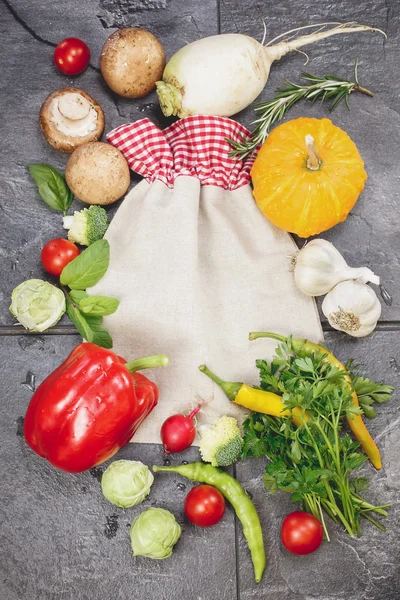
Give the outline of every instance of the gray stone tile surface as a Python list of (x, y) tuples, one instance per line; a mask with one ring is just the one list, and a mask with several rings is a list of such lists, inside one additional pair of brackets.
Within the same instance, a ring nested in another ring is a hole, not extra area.
[[(0, 96), (1, 100), (0, 151), (2, 158), (0, 166), (0, 208), (2, 231), (0, 242), (0, 279), (2, 283), (0, 294), (0, 325), (14, 325), (14, 320), (8, 310), (12, 289), (30, 276), (52, 280), (42, 269), (40, 261), (40, 249), (50, 239), (64, 235), (61, 214), (48, 208), (37, 194), (36, 187), (25, 166), (31, 162), (48, 163), (64, 171), (68, 156), (52, 149), (41, 134), (38, 119), (41, 104), (50, 92), (65, 86), (82, 88), (99, 101), (103, 108), (106, 120), (106, 132), (123, 123), (137, 120), (146, 116), (164, 126), (167, 122), (158, 106), (155, 92), (138, 101), (119, 98), (107, 88), (98, 70), (98, 58), (104, 42), (113, 31), (113, 27), (143, 25), (161, 38), (168, 57), (189, 41), (218, 32), (217, 8), (215, 0), (206, 0), (199, 4), (194, 0), (187, 0), (183, 11), (179, 0), (164, 2), (153, 1), (113, 2), (107, 0), (78, 2), (48, 2), (41, 0), (8, 0), (0, 5), (0, 34), (12, 50), (1, 63)], [(69, 78), (60, 73), (53, 64), (54, 45), (71, 34), (71, 30), (75, 36), (84, 39), (91, 49), (93, 67), (75, 78)], [(70, 209), (79, 210), (85, 207), (76, 199)], [(118, 203), (108, 209), (111, 217), (117, 208)], [(134, 184), (139, 178), (132, 176)]]
[[(303, 116), (320, 118), (328, 117), (337, 125), (345, 130), (356, 143), (364, 160), (368, 178), (365, 189), (347, 220), (321, 236), (336, 244), (351, 266), (368, 266), (381, 276), (382, 281), (393, 296), (392, 306), (383, 305), (382, 320), (396, 320), (400, 319), (400, 285), (399, 281), (400, 229), (398, 218), (400, 201), (400, 171), (397, 160), (400, 131), (399, 99), (400, 81), (397, 75), (400, 56), (400, 4), (396, 0), (303, 2), (288, 0), (280, 2), (221, 0), (221, 33), (236, 32), (250, 35), (261, 41), (263, 34), (263, 19), (266, 26), (266, 41), (297, 26), (328, 21), (356, 21), (387, 30), (388, 39), (377, 33), (362, 33), (336, 36), (303, 48), (309, 58), (308, 64), (303, 54), (292, 53), (272, 65), (268, 83), (258, 100), (270, 99), (285, 78), (297, 82), (303, 70), (318, 75), (333, 74), (346, 78), (352, 78), (355, 59), (359, 59), (358, 73), (361, 84), (375, 92), (374, 99), (355, 94), (350, 99), (350, 113), (343, 102), (330, 116), (326, 104), (303, 102), (292, 107), (285, 120)], [(254, 118), (254, 110), (250, 107), (238, 115), (239, 121), (248, 126)]]
[[(108, 463), (83, 474), (70, 474), (57, 471), (30, 450), (23, 439), (23, 419), (32, 391), (24, 384), (28, 371), (35, 373), (37, 385), (59, 364), (79, 341), (77, 336), (44, 337), (0, 337), (1, 364), (0, 369), (1, 400), (0, 407), (0, 469), (1, 491), (0, 514), (1, 529), (0, 540), (0, 600), (86, 600), (131, 599), (172, 600), (176, 598), (223, 600), (236, 597), (236, 567), (234, 513), (230, 506), (218, 526), (205, 530), (192, 526), (185, 518), (182, 505), (192, 483), (172, 475), (157, 475), (150, 496), (139, 506), (126, 510), (115, 507), (102, 496), (100, 485), (101, 474)], [(174, 514), (184, 530), (171, 559), (162, 561), (131, 557), (129, 526), (139, 513), (150, 506), (166, 508)], [(117, 457), (140, 460), (149, 465), (163, 464), (164, 457), (161, 445), (142, 445), (128, 444)], [(175, 455), (171, 460), (172, 465), (198, 459), (198, 451), (194, 448), (182, 455)]]
[[(331, 541), (309, 558), (288, 556), (279, 543), (280, 520), (294, 507), (282, 492), (271, 497), (262, 486), (263, 461), (247, 461), (236, 466), (236, 475), (253, 496), (262, 520), (269, 562), (262, 584), (255, 585), (248, 551), (230, 506), (221, 524), (205, 532), (186, 523), (182, 505), (190, 483), (174, 476), (157, 476), (153, 491), (142, 507), (156, 505), (170, 509), (185, 529), (171, 560), (159, 562), (132, 558), (129, 543), (129, 526), (141, 507), (125, 510), (114, 508), (101, 496), (99, 480), (103, 468), (76, 476), (58, 472), (30, 452), (22, 438), (22, 420), (32, 392), (26, 384), (34, 373), (38, 385), (79, 341), (78, 335), (21, 335), (8, 310), (12, 288), (29, 277), (48, 278), (40, 266), (40, 247), (49, 239), (63, 235), (60, 216), (42, 203), (25, 168), (29, 162), (47, 162), (63, 170), (68, 157), (49, 148), (40, 133), (37, 117), (42, 102), (50, 91), (69, 85), (83, 88), (99, 100), (106, 114), (106, 131), (124, 122), (148, 116), (163, 127), (169, 121), (162, 116), (154, 93), (139, 101), (127, 101), (112, 94), (103, 83), (98, 70), (98, 57), (104, 41), (117, 26), (142, 25), (160, 37), (169, 56), (187, 42), (219, 32), (240, 32), (262, 39), (264, 18), (269, 39), (293, 27), (313, 22), (358, 20), (385, 29), (389, 38), (367, 33), (336, 37), (305, 49), (311, 59), (305, 68), (302, 54), (289, 55), (272, 67), (269, 82), (260, 99), (269, 99), (284, 77), (297, 81), (301, 71), (350, 77), (355, 58), (359, 57), (359, 81), (376, 92), (374, 99), (359, 96), (350, 98), (351, 111), (340, 105), (331, 116), (334, 123), (345, 129), (356, 142), (365, 161), (369, 177), (366, 188), (347, 221), (323, 235), (339, 247), (350, 264), (374, 268), (394, 298), (392, 306), (383, 306), (381, 329), (365, 340), (355, 340), (334, 332), (327, 333), (326, 340), (341, 359), (353, 355), (369, 375), (399, 386), (400, 370), (399, 339), (400, 305), (399, 166), (399, 100), (400, 4), (395, 0), (338, 0), (323, 2), (284, 0), (280, 2), (252, 0), (96, 0), (49, 2), (42, 0), (4, 0), (0, 5), (0, 33), (5, 49), (0, 56), (0, 390), (0, 482), (0, 600), (69, 600), (148, 599), (220, 600), (273, 598), (280, 600), (394, 600), (400, 596), (399, 494), (399, 396), (381, 408), (376, 419), (368, 423), (383, 453), (384, 469), (377, 474), (368, 464), (362, 468), (372, 483), (366, 495), (375, 502), (393, 502), (384, 534), (365, 522), (361, 539), (351, 539), (335, 525), (330, 526)], [(63, 77), (52, 64), (53, 47), (64, 37), (73, 35), (86, 40), (92, 51), (91, 68), (76, 78)], [(139, 459), (150, 465), (164, 460), (160, 445), (129, 445), (118, 456)], [(304, 103), (293, 108), (288, 118), (328, 115), (326, 106)], [(249, 126), (254, 113), (250, 107), (237, 118)], [(193, 449), (171, 462), (196, 459), (197, 451)], [(65, 317), (57, 334), (71, 325)], [(109, 208), (111, 218), (119, 204)], [(83, 206), (75, 200), (75, 211)], [(132, 186), (139, 179), (132, 175)]]
[[(376, 503), (392, 503), (384, 534), (365, 521), (360, 539), (350, 539), (337, 525), (329, 524), (331, 543), (325, 543), (317, 553), (301, 558), (288, 555), (280, 545), (279, 530), (282, 518), (294, 508), (287, 495), (279, 492), (273, 497), (263, 488), (262, 477), (264, 462), (250, 459), (236, 465), (236, 475), (253, 498), (261, 518), (269, 563), (262, 583), (255, 586), (248, 549), (241, 532), (240, 524), (236, 524), (238, 556), (236, 564), (234, 514), (229, 506), (222, 522), (214, 528), (203, 530), (191, 526), (185, 519), (183, 512), (184, 497), (192, 484), (175, 475), (158, 475), (149, 498), (139, 507), (123, 510), (110, 505), (102, 496), (98, 479), (104, 467), (77, 475), (58, 472), (30, 451), (22, 437), (23, 417), (32, 392), (25, 382), (30, 380), (29, 372), (34, 373), (37, 385), (61, 362), (78, 341), (77, 336), (16, 336), (0, 338), (0, 386), (2, 390), (0, 410), (1, 447), (0, 478), (2, 482), (0, 562), (4, 575), (0, 583), (0, 599), (75, 599), (138, 598), (149, 597), (153, 600), (169, 600), (179, 595), (190, 600), (204, 599), (229, 600), (235, 596), (238, 581), (240, 598), (264, 598), (271, 593), (279, 600), (323, 598), (365, 600), (396, 600), (400, 587), (400, 547), (398, 541), (400, 510), (398, 498), (400, 469), (398, 464), (400, 407), (398, 392), (390, 403), (381, 407), (375, 420), (367, 422), (382, 451), (384, 470), (377, 472), (367, 464), (362, 473), (371, 479), (371, 488), (364, 496)], [(184, 530), (171, 560), (161, 562), (131, 558), (128, 526), (141, 509), (149, 506), (160, 506), (173, 511)], [(400, 387), (398, 332), (379, 332), (367, 340), (356, 342), (336, 333), (329, 333), (325, 340), (340, 359), (355, 356), (362, 372)], [(141, 460), (150, 465), (164, 461), (161, 446), (132, 444), (122, 450), (117, 457)], [(197, 449), (191, 450), (170, 460), (174, 464), (198, 459)]]
[[(400, 507), (398, 495), (400, 470), (398, 458), (400, 445), (399, 423), (400, 417), (399, 387), (400, 383), (400, 349), (398, 332), (378, 332), (368, 339), (355, 341), (336, 332), (326, 334), (325, 341), (338, 358), (344, 361), (353, 356), (360, 365), (360, 372), (378, 381), (382, 380), (395, 386), (397, 390), (391, 402), (380, 406), (375, 420), (367, 420), (367, 426), (377, 443), (382, 454), (383, 470), (377, 472), (368, 462), (360, 470), (361, 475), (370, 478), (370, 489), (362, 494), (365, 499), (377, 504), (393, 503), (388, 516), (382, 522), (388, 530), (385, 534), (365, 520), (362, 524), (362, 534), (360, 538), (352, 538), (339, 526), (327, 520), (331, 543), (325, 542), (317, 552), (308, 556), (296, 557), (285, 551), (280, 542), (280, 525), (285, 515), (297, 508), (290, 502), (290, 495), (278, 491), (274, 496), (265, 490), (261, 476), (264, 471), (265, 461), (252, 459), (236, 464), (237, 477), (251, 494), (259, 512), (264, 530), (268, 561), (266, 574), (259, 586), (254, 587), (253, 574), (248, 559), (248, 551), (243, 537), (239, 534), (239, 587), (241, 600), (266, 598), (269, 594), (277, 600), (324, 600), (329, 598), (363, 600), (397, 600), (400, 590), (400, 550), (399, 543)], [(262, 340), (259, 340), (260, 354), (262, 359)]]

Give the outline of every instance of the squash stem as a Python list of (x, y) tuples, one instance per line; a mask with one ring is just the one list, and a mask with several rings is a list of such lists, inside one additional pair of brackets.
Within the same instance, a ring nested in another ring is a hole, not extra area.
[(308, 157), (306, 161), (306, 165), (309, 170), (314, 171), (319, 171), (322, 161), (319, 156), (315, 145), (315, 141), (313, 137), (308, 133), (305, 137), (305, 141), (308, 153)]

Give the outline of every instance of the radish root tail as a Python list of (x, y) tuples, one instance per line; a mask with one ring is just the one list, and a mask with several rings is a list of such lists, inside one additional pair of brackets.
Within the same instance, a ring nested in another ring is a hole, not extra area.
[(267, 33), (267, 29), (266, 24), (264, 19), (262, 20), (263, 24), (263, 36), (254, 58), (251, 55), (251, 58), (255, 72), (258, 72), (260, 68), (260, 64), (259, 59), (260, 55), (263, 50), (266, 37)]
[[(319, 27), (316, 33), (320, 31), (324, 28), (329, 25), (344, 25), (340, 22), (326, 22), (324, 23), (320, 23), (298, 27), (287, 31), (277, 36), (268, 42), (265, 46), (269, 46), (278, 40), (287, 36), (290, 34), (306, 29), (316, 28)], [(345, 25), (354, 25), (357, 23), (348, 23)]]
[[(288, 31), (274, 39), (265, 46), (265, 51), (272, 61), (278, 60), (287, 54), (300, 48), (305, 45), (311, 44), (334, 35), (367, 31), (377, 31), (387, 37), (385, 32), (380, 29), (374, 27), (352, 23), (346, 23), (338, 24), (334, 27), (324, 31), (323, 29), (333, 23), (328, 23), (324, 24), (320, 23), (312, 26), (306, 26)], [(278, 39), (300, 30), (309, 28), (319, 27), (320, 29), (316, 32), (300, 36), (291, 40), (279, 42), (271, 46), (271, 44)]]

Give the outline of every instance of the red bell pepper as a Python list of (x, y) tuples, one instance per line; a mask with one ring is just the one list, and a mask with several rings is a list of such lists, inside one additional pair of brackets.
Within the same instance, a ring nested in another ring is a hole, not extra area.
[(158, 403), (158, 390), (155, 384), (136, 371), (140, 369), (166, 365), (170, 361), (166, 355), (151, 356), (128, 363), (111, 351), (90, 343), (82, 343), (75, 348), (61, 365), (44, 380), (32, 396), (24, 421), (24, 433), (27, 443), (36, 453), (45, 458), (54, 466), (68, 472), (82, 472), (106, 461), (128, 442), (141, 424)]

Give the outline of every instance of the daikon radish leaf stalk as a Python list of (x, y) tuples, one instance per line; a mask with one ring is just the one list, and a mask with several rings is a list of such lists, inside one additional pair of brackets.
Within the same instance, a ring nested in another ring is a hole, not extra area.
[[(309, 44), (317, 42), (333, 35), (346, 34), (368, 31), (381, 31), (376, 28), (353, 23), (322, 23), (300, 27), (284, 33), (265, 45), (248, 36), (240, 34), (224, 34), (203, 38), (187, 45), (181, 49), (169, 60), (164, 71), (162, 81), (157, 82), (157, 92), (163, 113), (167, 116), (175, 115), (183, 117), (195, 114), (222, 116), (229, 117), (249, 106), (260, 94), (267, 82), (272, 63), (289, 53)], [(314, 29), (314, 32), (287, 40), (281, 38), (305, 29)]]
[(252, 124), (256, 126), (251, 133), (251, 138), (246, 141), (240, 142), (228, 140), (233, 149), (229, 155), (242, 159), (251, 156), (266, 139), (273, 124), (281, 120), (292, 106), (301, 100), (308, 100), (312, 102), (330, 100), (329, 112), (333, 111), (343, 99), (349, 111), (348, 97), (354, 92), (359, 92), (372, 97), (373, 92), (359, 85), (357, 69), (359, 64), (357, 58), (354, 69), (354, 80), (346, 80), (334, 75), (325, 75), (321, 77), (303, 72), (300, 77), (309, 84), (303, 85), (284, 80), (284, 87), (278, 88), (274, 99), (256, 104), (254, 109), (258, 117)]

